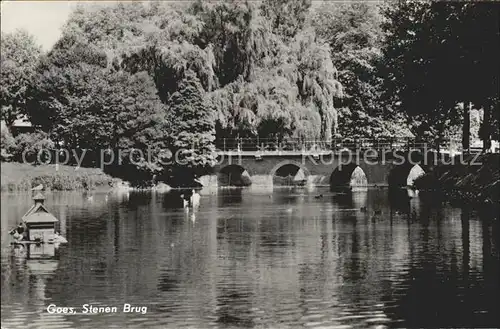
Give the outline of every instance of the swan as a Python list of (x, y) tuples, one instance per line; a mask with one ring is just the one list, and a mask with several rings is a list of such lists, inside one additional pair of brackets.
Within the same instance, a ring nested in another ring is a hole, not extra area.
[(191, 202), (191, 206), (194, 208), (199, 206), (200, 199), (200, 195), (193, 189), (192, 191), (192, 195), (190, 200)]

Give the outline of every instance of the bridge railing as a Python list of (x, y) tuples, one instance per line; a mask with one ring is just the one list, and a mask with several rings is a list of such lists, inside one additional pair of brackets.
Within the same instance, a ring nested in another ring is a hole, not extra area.
[(418, 141), (412, 138), (362, 139), (333, 139), (329, 141), (320, 140), (288, 139), (279, 140), (270, 138), (224, 138), (216, 140), (216, 149), (223, 152), (254, 152), (258, 153), (275, 152), (329, 152), (354, 151), (371, 149), (382, 150), (397, 150), (424, 149), (428, 143)]

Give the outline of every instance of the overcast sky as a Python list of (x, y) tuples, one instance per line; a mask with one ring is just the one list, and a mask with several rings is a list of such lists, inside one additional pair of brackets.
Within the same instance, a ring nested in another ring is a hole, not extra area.
[(61, 28), (67, 19), (71, 11), (77, 4), (77, 2), (67, 1), (1, 1), (1, 28), (2, 32), (11, 32), (19, 28), (25, 29), (34, 36), (42, 47), (47, 50), (57, 41), (61, 33)]

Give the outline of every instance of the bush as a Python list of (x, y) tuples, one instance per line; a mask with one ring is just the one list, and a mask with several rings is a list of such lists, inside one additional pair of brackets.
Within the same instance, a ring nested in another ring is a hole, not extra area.
[(15, 146), (13, 149), (13, 160), (19, 162), (27, 162), (37, 164), (46, 160), (48, 154), (44, 152), (39, 154), (40, 151), (45, 150), (52, 150), (54, 147), (54, 142), (50, 139), (46, 133), (42, 132), (36, 132), (32, 133), (26, 133), (18, 135), (15, 139)]
[(60, 165), (58, 169), (53, 165), (41, 165), (35, 166), (27, 164), (15, 163), (2, 163), (1, 178), (1, 185), (2, 191), (8, 191), (12, 192), (21, 191), (27, 191), (34, 187), (42, 183), (47, 190), (57, 190), (61, 191), (68, 190), (90, 190), (98, 188), (108, 188), (114, 186), (119, 181), (103, 173), (100, 169), (94, 168), (80, 168), (75, 171), (75, 167)]
[(14, 137), (13, 137), (8, 128), (5, 124), (2, 124), (0, 130), (0, 137), (1, 145), (0, 160), (3, 161), (10, 161), (12, 158), (12, 152), (15, 148), (16, 145)]

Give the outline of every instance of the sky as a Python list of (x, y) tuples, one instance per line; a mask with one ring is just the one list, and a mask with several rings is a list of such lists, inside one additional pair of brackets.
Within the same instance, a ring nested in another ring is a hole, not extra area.
[(57, 41), (61, 34), (61, 28), (66, 21), (70, 13), (77, 5), (77, 1), (24, 1), (13, 0), (9, 1), (1, 1), (1, 28), (2, 32), (12, 32), (19, 28), (24, 29), (34, 36), (43, 49), (48, 50)]

